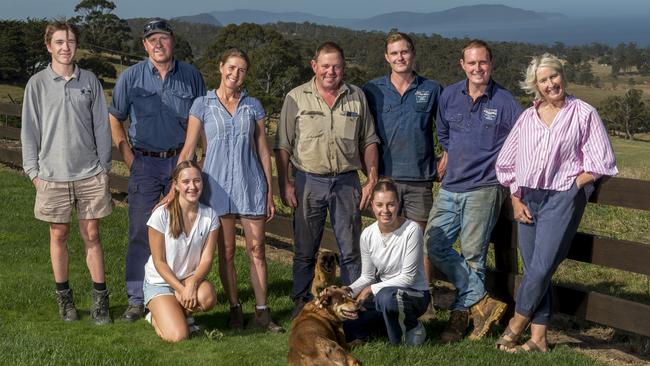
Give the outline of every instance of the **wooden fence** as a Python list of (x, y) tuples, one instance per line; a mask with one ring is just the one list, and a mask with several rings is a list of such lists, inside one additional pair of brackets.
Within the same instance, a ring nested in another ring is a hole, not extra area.
[[(554, 304), (557, 311), (600, 324), (650, 337), (650, 305), (635, 302), (596, 292), (582, 289), (558, 285), (554, 287)], [(583, 233), (577, 233), (567, 258), (578, 261), (650, 276), (650, 245), (631, 241), (620, 240)], [(512, 213), (507, 203), (492, 234), (495, 254), (495, 270), (489, 271), (487, 277), (488, 287), (495, 296), (512, 302), (521, 277), (518, 268), (517, 237), (517, 223), (512, 220)], [(599, 183), (590, 199), (590, 203), (599, 204), (650, 211), (650, 181), (621, 178), (604, 178)], [(286, 238), (292, 238), (292, 219), (287, 217), (278, 216), (267, 225), (267, 232)], [(20, 148), (0, 147), (0, 161), (16, 166), (21, 166), (22, 158)], [(114, 190), (127, 193), (128, 178), (111, 173), (109, 182)], [(20, 140), (20, 129), (0, 125), (0, 138), (10, 140)], [(0, 115), (20, 116), (20, 106), (0, 103)], [(331, 230), (325, 229), (322, 244), (326, 248), (336, 250), (335, 238)], [(119, 153), (114, 147), (113, 160), (123, 161)], [(273, 180), (273, 192), (279, 192), (276, 176)]]

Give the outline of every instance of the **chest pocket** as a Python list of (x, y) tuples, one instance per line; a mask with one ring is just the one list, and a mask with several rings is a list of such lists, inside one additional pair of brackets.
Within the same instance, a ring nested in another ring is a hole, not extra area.
[(69, 89), (69, 95), (71, 102), (77, 106), (81, 106), (85, 108), (90, 109), (92, 101), (92, 93), (90, 89), (83, 88), (85, 89)]
[(322, 112), (318, 111), (308, 111), (304, 110), (300, 112), (297, 118), (297, 130), (301, 138), (306, 138), (308, 139), (321, 137), (324, 133), (323, 131), (323, 127), (325, 124), (325, 116)]
[(349, 111), (341, 111), (336, 113), (334, 117), (334, 128), (337, 137), (348, 140), (356, 140), (356, 136), (358, 128), (360, 117), (357, 112)]
[(171, 102), (174, 109), (176, 115), (180, 118), (184, 119), (188, 118), (193, 99), (193, 95), (191, 93), (180, 90), (171, 89), (170, 92)]
[[(468, 131), (468, 127), (463, 118), (463, 114), (459, 113), (447, 112), (445, 115), (445, 119), (448, 123), (450, 132), (463, 133)], [(454, 139), (454, 133), (450, 133), (450, 139)]]
[(135, 92), (133, 96), (133, 101), (132, 105), (137, 119), (141, 122), (143, 118), (151, 117), (156, 116), (160, 113), (161, 109), (161, 99), (159, 95), (154, 91), (154, 92), (144, 90), (140, 90)]
[(497, 139), (498, 134), (499, 120), (499, 115), (498, 109), (484, 108), (481, 112), (480, 147), (484, 149), (489, 150), (493, 149), (495, 143)]

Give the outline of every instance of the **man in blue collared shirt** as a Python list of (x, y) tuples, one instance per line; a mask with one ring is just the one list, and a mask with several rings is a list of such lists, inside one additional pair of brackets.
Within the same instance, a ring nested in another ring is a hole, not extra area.
[[(129, 243), (126, 261), (126, 284), (129, 304), (123, 316), (130, 321), (138, 320), (144, 313), (143, 293), (144, 265), (150, 254), (146, 224), (155, 205), (162, 195), (169, 191), (172, 172), (177, 163), (177, 156), (184, 142), (189, 111), (194, 99), (205, 94), (205, 85), (200, 72), (194, 67), (173, 58), (174, 39), (172, 29), (166, 21), (154, 18), (144, 26), (143, 45), (149, 57), (124, 71), (120, 76), (113, 91), (113, 98), (109, 113), (113, 141), (120, 151), (130, 171), (128, 194), (129, 204)], [(129, 117), (130, 123), (128, 133), (130, 146), (122, 122)]]
[[(432, 183), (436, 175), (436, 164), (433, 129), (434, 117), (438, 108), (438, 101), (442, 88), (438, 82), (420, 76), (413, 70), (416, 52), (413, 40), (406, 34), (399, 32), (391, 32), (385, 40), (385, 58), (391, 69), (389, 74), (370, 81), (363, 88), (369, 103), (369, 107), (374, 118), (377, 133), (381, 141), (379, 148), (380, 155), (379, 164), (379, 176), (393, 178), (398, 189), (400, 205), (399, 214), (416, 222), (424, 230), (433, 203)], [(428, 256), (424, 258), (427, 280), (431, 281), (431, 271)], [(435, 312), (428, 311), (429, 316)]]
[[(448, 342), (458, 341), (463, 337), (468, 325), (468, 319), (471, 311), (474, 328), (469, 338), (473, 340), (482, 338), (503, 315), (507, 305), (490, 297), (485, 290), (485, 264), (490, 236), (506, 194), (496, 178), (495, 162), (502, 145), (522, 110), (519, 104), (509, 92), (491, 79), (492, 55), (489, 45), (479, 40), (472, 40), (464, 47), (460, 64), (468, 78), (446, 88), (441, 96), (436, 123), (438, 140), (443, 150), (443, 155), (438, 167), (442, 180), (442, 185), (430, 214), (425, 233), (425, 241), (432, 264), (444, 272), (457, 289), (457, 297), (452, 305), (449, 324), (440, 336), (442, 340)], [(461, 253), (453, 249), (453, 244), (460, 235)]]

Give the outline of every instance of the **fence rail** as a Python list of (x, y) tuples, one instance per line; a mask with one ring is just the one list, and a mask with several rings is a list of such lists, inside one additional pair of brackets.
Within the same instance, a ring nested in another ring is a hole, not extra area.
[[(555, 310), (570, 315), (600, 324), (650, 337), (650, 305), (635, 302), (592, 291), (560, 285), (553, 286)], [(614, 239), (586, 233), (578, 233), (574, 239), (568, 255), (568, 259), (650, 276), (650, 245), (636, 242)], [(487, 287), (497, 296), (512, 302), (519, 283), (522, 277), (518, 270), (517, 233), (517, 223), (512, 220), (512, 213), (508, 204), (506, 204), (492, 234), (495, 253), (495, 270), (487, 272)], [(650, 211), (650, 181), (622, 178), (605, 178), (598, 182), (595, 192), (590, 198), (590, 203), (608, 205)], [(267, 224), (267, 232), (286, 238), (292, 238), (292, 219), (287, 217), (278, 216)], [(0, 161), (16, 166), (22, 166), (22, 157), (19, 148), (0, 147)], [(116, 191), (126, 193), (128, 186), (128, 178), (110, 173), (110, 186)], [(20, 129), (0, 125), (0, 139), (20, 140)], [(20, 116), (20, 105), (0, 103), (0, 115)], [(336, 250), (336, 241), (331, 229), (324, 229), (322, 245), (329, 249)], [(113, 148), (113, 160), (123, 161), (119, 152)], [(273, 180), (273, 192), (279, 192), (276, 176)]]

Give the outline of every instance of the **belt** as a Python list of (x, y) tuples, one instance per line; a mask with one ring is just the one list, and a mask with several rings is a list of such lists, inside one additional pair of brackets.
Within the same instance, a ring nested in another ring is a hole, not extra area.
[(335, 177), (343, 175), (352, 173), (353, 172), (357, 172), (354, 170), (350, 170), (352, 171), (340, 172), (341, 173), (333, 172), (323, 174), (319, 174), (315, 173), (301, 171), (302, 173), (313, 176), (317, 177), (321, 177), (326, 178)]
[(144, 156), (160, 158), (164, 159), (173, 157), (177, 155), (181, 152), (182, 148), (183, 147), (179, 147), (179, 148), (160, 152), (148, 151), (135, 148), (133, 149), (138, 152)]

